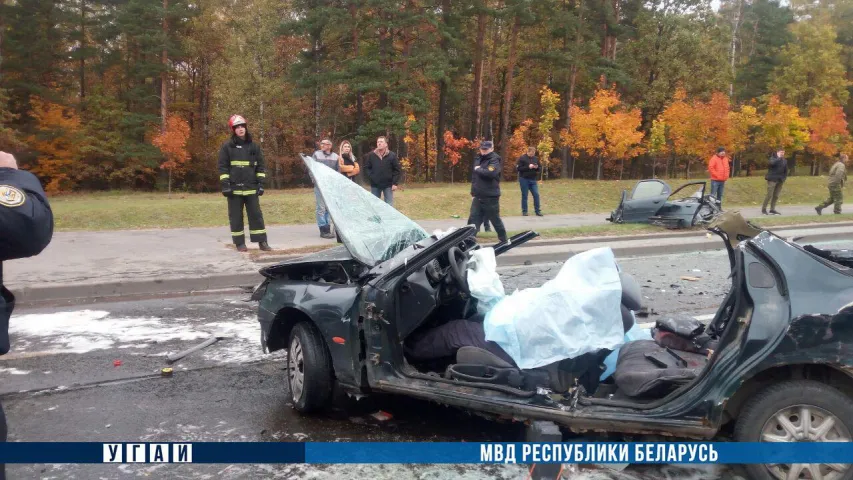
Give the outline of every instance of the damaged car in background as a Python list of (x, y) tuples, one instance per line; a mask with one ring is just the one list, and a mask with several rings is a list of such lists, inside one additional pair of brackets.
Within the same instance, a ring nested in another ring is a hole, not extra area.
[[(705, 194), (707, 184), (703, 180), (686, 183), (673, 191), (666, 182), (656, 179), (639, 181), (631, 191), (623, 190), (621, 198), (617, 207), (606, 220), (615, 223), (647, 223), (673, 229), (678, 229), (706, 225), (721, 213), (720, 204), (714, 196)], [(693, 193), (686, 196), (679, 195), (683, 190), (687, 195), (696, 186), (700, 187)]]
[[(621, 269), (610, 248), (598, 248), (569, 257), (555, 277), (540, 287), (505, 294), (496, 269), (495, 257), (537, 236), (533, 231), (520, 234), (506, 244), (480, 246), (471, 226), (430, 235), (417, 224), (331, 169), (303, 157), (340, 233), (344, 245), (261, 270), (266, 279), (255, 291), (264, 350), (287, 350), (286, 380), (293, 407), (303, 413), (321, 410), (331, 402), (333, 386), (354, 394), (397, 394), (441, 403), (499, 419), (552, 421), (571, 433), (606, 432), (708, 439), (729, 432), (739, 442), (851, 441), (853, 426), (853, 261), (848, 253), (797, 245), (748, 223), (737, 211), (720, 214), (708, 226), (726, 248), (731, 268), (731, 288), (707, 326), (690, 317), (664, 317), (648, 330), (636, 325), (634, 312), (643, 307), (639, 284)], [(850, 478), (849, 465), (779, 465), (748, 465), (751, 478)]]

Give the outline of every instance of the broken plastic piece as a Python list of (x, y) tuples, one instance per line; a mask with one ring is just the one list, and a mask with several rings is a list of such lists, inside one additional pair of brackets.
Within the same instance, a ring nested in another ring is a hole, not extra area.
[(699, 277), (687, 276), (681, 276), (683, 277), (679, 277), (683, 280), (689, 281), (693, 281), (693, 282), (701, 280)]
[(113, 367), (118, 367), (122, 365), (122, 361), (120, 360), (114, 360), (113, 365), (115, 366)]
[(387, 421), (393, 418), (393, 417), (394, 416), (387, 412), (381, 410), (371, 415), (374, 418), (379, 421)]

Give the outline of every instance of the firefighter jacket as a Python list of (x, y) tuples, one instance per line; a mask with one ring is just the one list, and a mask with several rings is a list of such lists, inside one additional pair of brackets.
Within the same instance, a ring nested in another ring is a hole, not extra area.
[(235, 135), (223, 144), (219, 151), (218, 168), (222, 190), (223, 194), (244, 195), (253, 195), (258, 193), (258, 189), (264, 186), (266, 177), (265, 164), (260, 146), (252, 140), (247, 131), (245, 139), (241, 139)]

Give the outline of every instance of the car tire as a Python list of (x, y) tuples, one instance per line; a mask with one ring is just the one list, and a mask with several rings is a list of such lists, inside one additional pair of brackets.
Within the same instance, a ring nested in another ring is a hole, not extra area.
[(334, 381), (331, 358), (319, 331), (310, 322), (299, 322), (292, 330), (289, 337), (286, 372), (287, 385), (294, 408), (301, 413), (308, 413), (321, 410), (328, 406), (332, 397)]
[[(853, 429), (853, 403), (850, 398), (834, 388), (819, 382), (807, 380), (792, 380), (770, 386), (753, 396), (746, 404), (740, 414), (735, 428), (734, 439), (739, 442), (788, 441), (837, 441), (845, 437), (850, 442)], [(745, 466), (750, 478), (760, 480), (773, 480), (786, 477), (792, 465), (750, 464)], [(831, 417), (833, 423), (829, 431), (819, 438), (820, 426)], [(801, 432), (800, 428), (804, 427), (801, 419), (804, 411), (809, 413), (809, 432)], [(841, 478), (848, 480), (853, 479), (853, 468), (848, 467)], [(824, 465), (818, 465), (823, 471), (831, 467)], [(778, 419), (787, 420), (786, 427)], [(767, 436), (775, 437), (768, 440)]]

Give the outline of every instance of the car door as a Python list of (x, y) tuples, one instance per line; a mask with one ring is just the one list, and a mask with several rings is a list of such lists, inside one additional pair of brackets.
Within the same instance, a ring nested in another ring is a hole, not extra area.
[(656, 214), (659, 209), (664, 205), (671, 192), (670, 185), (660, 180), (652, 179), (650, 180), (643, 180), (637, 183), (626, 200), (624, 201), (622, 215), (622, 221), (626, 223), (643, 223), (648, 221), (648, 218)]

